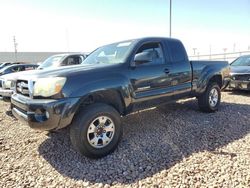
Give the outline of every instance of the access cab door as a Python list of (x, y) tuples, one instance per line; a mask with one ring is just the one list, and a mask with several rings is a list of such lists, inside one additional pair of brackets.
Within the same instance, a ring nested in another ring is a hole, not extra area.
[(169, 75), (171, 77), (171, 81), (172, 99), (174, 100), (183, 99), (181, 98), (189, 97), (191, 93), (192, 85), (192, 68), (187, 56), (186, 51), (183, 45), (180, 41), (174, 40), (167, 40), (169, 41), (164, 41), (166, 42), (166, 46), (168, 50), (170, 55), (170, 59), (169, 64), (171, 71), (170, 70)]
[(171, 68), (170, 64), (167, 63), (169, 60), (166, 54), (164, 46), (160, 41), (153, 41), (151, 42), (147, 42), (142, 44), (137, 47), (135, 52), (132, 58), (130, 70), (130, 79), (133, 89), (132, 99), (134, 100), (135, 108), (141, 108), (142, 104), (144, 108), (145, 102), (150, 103), (145, 105), (152, 106), (156, 105), (164, 100), (165, 101), (171, 98), (171, 78), (169, 75)]

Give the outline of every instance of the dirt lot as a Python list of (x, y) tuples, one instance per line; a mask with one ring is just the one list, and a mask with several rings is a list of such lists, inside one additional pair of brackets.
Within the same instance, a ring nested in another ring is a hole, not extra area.
[(65, 187), (107, 187), (111, 186), (122, 187), (227, 187), (250, 187), (250, 93), (242, 92), (223, 92), (221, 108), (218, 112), (208, 114), (198, 111), (196, 100), (179, 101), (178, 103), (160, 107), (133, 114), (123, 118), (124, 133), (122, 141), (116, 151), (110, 155), (98, 160), (91, 160), (81, 156), (71, 147), (67, 128), (57, 133), (48, 133), (33, 130), (17, 121), (6, 113), (8, 107), (7, 103), (0, 102), (0, 187), (54, 187), (58, 186)]

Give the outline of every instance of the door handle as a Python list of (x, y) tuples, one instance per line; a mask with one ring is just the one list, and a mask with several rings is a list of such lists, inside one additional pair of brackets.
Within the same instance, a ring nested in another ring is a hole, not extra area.
[(171, 71), (167, 68), (163, 70), (165, 71), (164, 72), (167, 74), (171, 73), (169, 72)]

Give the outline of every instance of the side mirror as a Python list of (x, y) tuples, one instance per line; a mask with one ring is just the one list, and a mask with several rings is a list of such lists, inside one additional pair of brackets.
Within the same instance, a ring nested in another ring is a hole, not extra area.
[(150, 53), (151, 52), (142, 52), (140, 53), (139, 53), (135, 55), (134, 60), (135, 64), (140, 64), (147, 63), (152, 61), (152, 57)]

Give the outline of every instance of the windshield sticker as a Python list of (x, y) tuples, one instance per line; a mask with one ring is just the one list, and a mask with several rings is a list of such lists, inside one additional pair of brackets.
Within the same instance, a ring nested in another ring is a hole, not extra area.
[(126, 42), (122, 43), (120, 43), (116, 46), (118, 47), (121, 47), (128, 46), (132, 43), (130, 42)]

